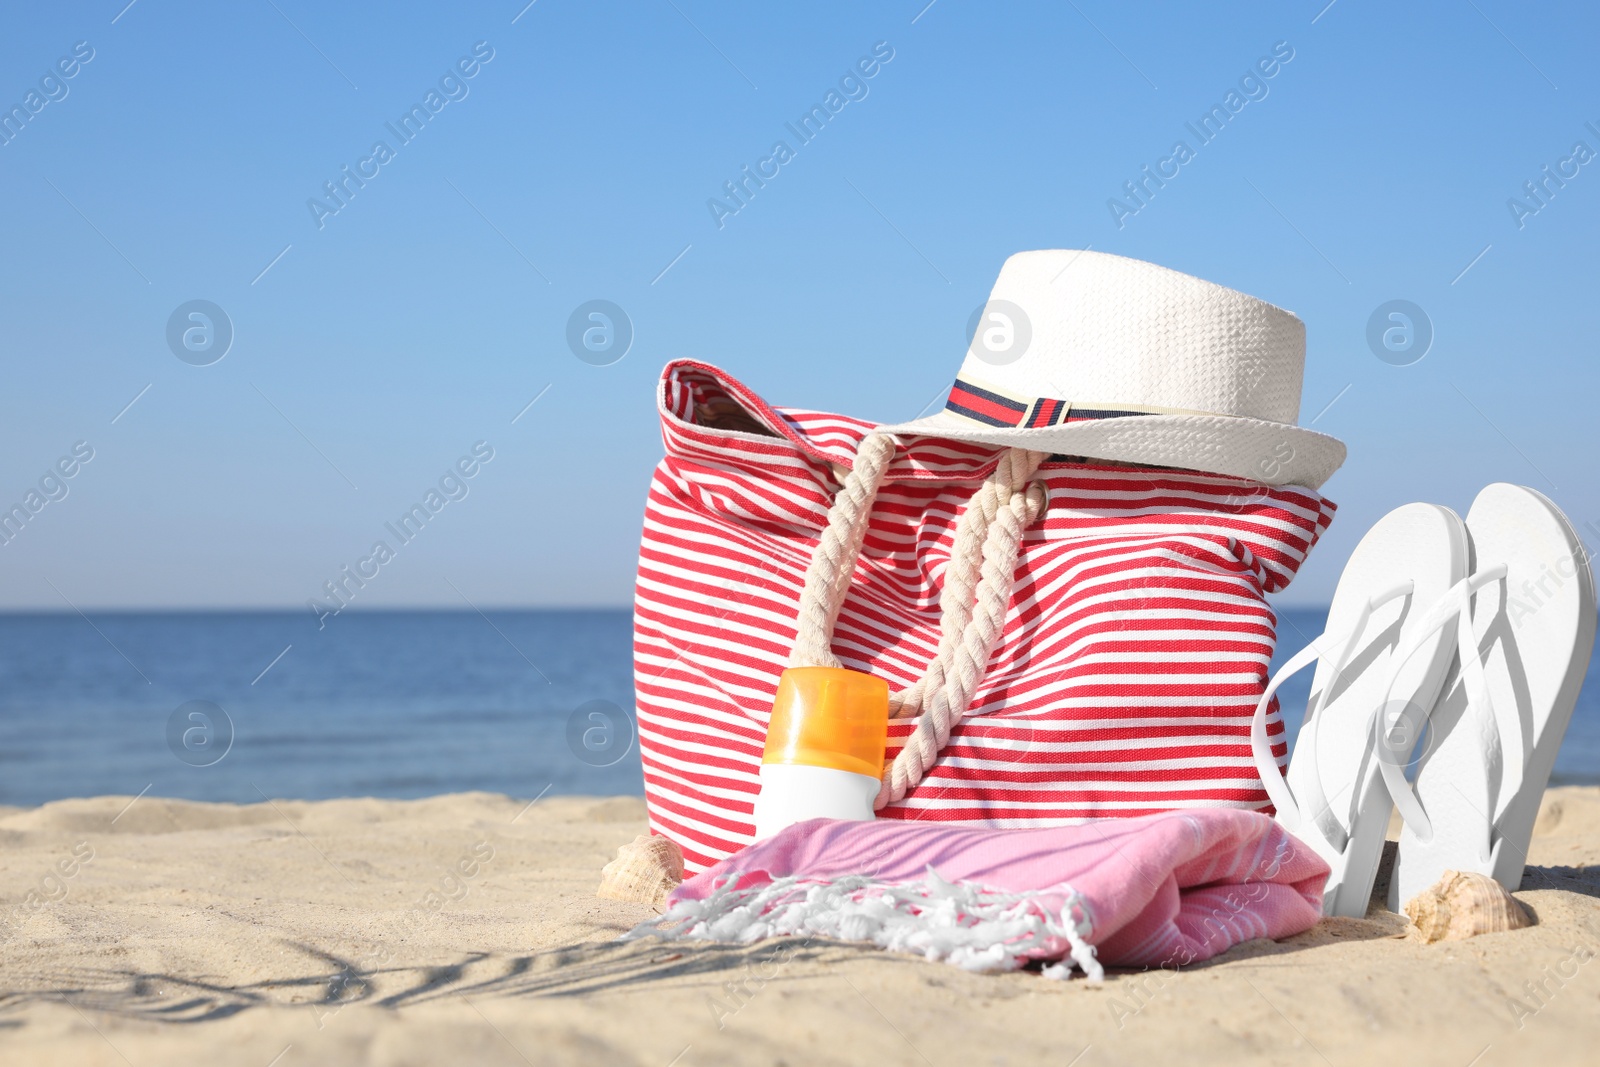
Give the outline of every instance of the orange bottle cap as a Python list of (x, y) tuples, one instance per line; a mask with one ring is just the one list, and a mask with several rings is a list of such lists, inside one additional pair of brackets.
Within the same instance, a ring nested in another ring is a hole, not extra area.
[(887, 681), (865, 673), (843, 668), (805, 667), (785, 669), (780, 678), (764, 750), (763, 763), (808, 765), (848, 771), (876, 778), (881, 777), (886, 745), (889, 691)]

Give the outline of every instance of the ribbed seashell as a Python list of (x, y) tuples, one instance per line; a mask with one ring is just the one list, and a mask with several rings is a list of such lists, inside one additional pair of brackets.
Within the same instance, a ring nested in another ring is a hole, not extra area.
[(667, 896), (683, 881), (683, 858), (680, 848), (674, 841), (660, 836), (642, 835), (618, 849), (617, 857), (603, 868), (597, 895), (604, 898), (648, 904), (658, 912), (664, 910)]
[(1526, 908), (1493, 878), (1482, 874), (1446, 871), (1438, 882), (1405, 904), (1405, 912), (1426, 942), (1468, 938), (1479, 934), (1520, 929), (1534, 925), (1534, 920)]

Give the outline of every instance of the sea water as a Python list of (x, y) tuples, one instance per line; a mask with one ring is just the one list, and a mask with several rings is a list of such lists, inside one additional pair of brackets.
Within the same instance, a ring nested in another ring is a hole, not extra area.
[[(318, 628), (310, 613), (117, 613), (0, 615), (0, 804), (29, 805), (74, 795), (140, 794), (250, 803), (267, 798), (412, 797), (479, 789), (530, 798), (545, 794), (640, 794), (642, 779), (633, 723), (630, 614), (621, 611), (345, 612)], [(1600, 665), (1596, 659), (1556, 766), (1555, 783), (1600, 783)], [(1322, 631), (1322, 611), (1283, 609), (1277, 663)], [(1282, 689), (1286, 726), (1296, 733), (1311, 681), (1309, 670)]]

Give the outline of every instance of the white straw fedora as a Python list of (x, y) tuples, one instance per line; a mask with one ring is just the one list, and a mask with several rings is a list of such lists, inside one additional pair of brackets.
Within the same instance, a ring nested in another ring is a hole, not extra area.
[(1347, 449), (1338, 439), (1297, 426), (1306, 346), (1304, 325), (1295, 315), (1258, 299), (1151, 263), (1093, 251), (1045, 250), (1016, 253), (1004, 263), (943, 411), (879, 431), (899, 436), (922, 435), (1111, 461), (1180, 468), (1239, 477), (1263, 483), (1319, 488), (1343, 462)]

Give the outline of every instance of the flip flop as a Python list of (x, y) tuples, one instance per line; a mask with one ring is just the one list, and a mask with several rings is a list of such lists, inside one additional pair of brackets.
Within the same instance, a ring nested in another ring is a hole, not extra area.
[(1544, 495), (1524, 487), (1495, 482), (1479, 494), (1466, 518), (1473, 559), (1471, 574), (1434, 607), (1413, 641), (1425, 641), (1428, 633), (1448, 635), (1459, 652), (1442, 697), (1431, 710), (1413, 784), (1405, 779), (1400, 760), (1384, 760), (1382, 774), (1404, 821), (1388, 902), (1393, 911), (1435, 882), (1446, 869), (1490, 875), (1512, 892), (1520, 888), (1534, 821), (1589, 663), (1596, 632), (1596, 595), (1587, 553), (1567, 518)]
[[(1371, 528), (1354, 550), (1335, 591), (1325, 632), (1285, 663), (1272, 678), (1255, 711), (1251, 737), (1256, 762), (1279, 823), (1328, 862), (1332, 869), (1324, 895), (1324, 915), (1365, 916), (1392, 808), (1377, 765), (1379, 727), (1391, 732), (1416, 727), (1442, 688), (1454, 649), (1449, 633), (1417, 636), (1425, 611), (1464, 577), (1468, 563), (1468, 539), (1460, 518), (1447, 508), (1416, 502), (1392, 511)], [(1307, 710), (1286, 776), (1278, 769), (1267, 733), (1267, 708), (1283, 680), (1318, 660)], [(1403, 663), (1393, 658), (1401, 646), (1413, 652)], [(1399, 710), (1386, 716), (1385, 705)]]

